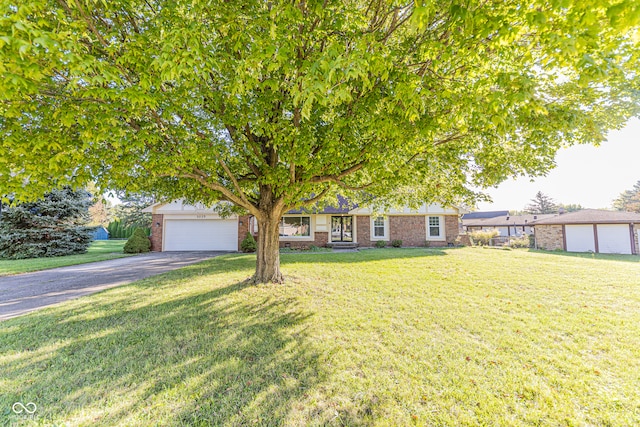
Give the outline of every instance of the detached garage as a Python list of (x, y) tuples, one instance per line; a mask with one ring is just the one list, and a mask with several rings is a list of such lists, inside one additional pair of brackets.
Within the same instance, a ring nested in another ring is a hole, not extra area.
[(234, 216), (223, 218), (210, 208), (202, 206), (185, 204), (181, 200), (165, 204), (156, 204), (145, 209), (144, 212), (152, 213), (152, 221), (151, 238), (153, 251), (237, 251), (239, 247), (239, 236), (244, 237), (247, 227), (245, 223), (249, 222), (243, 217)]
[(565, 214), (558, 215), (533, 222), (536, 245), (539, 249), (554, 250), (560, 249), (570, 252), (587, 252), (617, 254), (639, 254), (640, 222), (640, 214), (629, 212), (594, 210), (589, 209)]

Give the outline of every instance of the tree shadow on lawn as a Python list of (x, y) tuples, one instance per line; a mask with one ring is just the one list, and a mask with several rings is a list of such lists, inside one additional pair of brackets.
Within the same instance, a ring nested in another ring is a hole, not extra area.
[[(339, 263), (350, 264), (392, 259), (429, 257), (434, 256), (446, 256), (448, 251), (460, 249), (455, 247), (441, 247), (433, 248), (418, 247), (414, 248), (373, 248), (350, 252), (312, 252), (303, 251), (291, 253), (280, 253), (281, 264), (312, 263)], [(199, 274), (211, 274), (212, 269), (220, 273), (227, 273), (247, 271), (247, 278), (252, 274), (255, 268), (255, 254), (231, 253), (186, 266), (167, 274), (181, 275), (186, 277)]]
[(447, 256), (449, 251), (458, 249), (454, 247), (440, 248), (417, 248), (385, 248), (381, 249), (375, 248), (349, 252), (337, 252), (307, 253), (303, 252), (297, 253), (281, 253), (280, 258), (283, 264), (307, 263), (308, 262), (314, 263), (318, 262), (327, 263), (342, 263), (346, 264), (363, 263), (381, 260), (417, 258), (436, 256)]
[[(0, 376), (4, 389), (0, 398), (0, 417), (4, 416), (10, 426), (33, 422), (8, 410), (14, 402), (33, 402), (38, 405), (35, 421), (76, 425), (245, 425), (255, 423), (277, 425), (284, 423), (294, 402), (300, 399), (307, 389), (323, 380), (325, 373), (319, 361), (320, 355), (307, 338), (306, 321), (312, 314), (301, 310), (293, 299), (265, 294), (249, 299), (242, 293), (248, 287), (243, 281), (213, 290), (183, 297), (168, 298), (159, 303), (144, 299), (127, 303), (122, 299), (113, 302), (106, 297), (111, 291), (101, 293), (89, 310), (60, 307), (0, 323), (0, 337), (3, 347), (0, 357)], [(146, 286), (129, 293), (135, 299), (136, 293), (149, 291)], [(155, 292), (164, 292), (163, 286), (157, 286)]]

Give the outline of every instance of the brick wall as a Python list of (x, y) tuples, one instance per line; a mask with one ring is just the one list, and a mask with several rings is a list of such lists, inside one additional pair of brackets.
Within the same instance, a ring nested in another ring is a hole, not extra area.
[(459, 237), (460, 237), (459, 244), (463, 246), (472, 246), (471, 241), (469, 234), (460, 234)]
[(447, 215), (443, 218), (445, 218), (445, 232), (446, 240), (447, 244), (454, 244), (460, 232), (459, 219), (457, 215)]
[(535, 225), (535, 235), (537, 248), (547, 250), (564, 250), (562, 225)]
[(314, 232), (314, 240), (294, 240), (294, 239), (282, 241), (282, 239), (279, 243), (279, 248), (289, 247), (293, 249), (307, 249), (311, 246), (325, 247), (328, 242), (329, 235), (328, 232)]
[(426, 226), (425, 217), (421, 215), (417, 215), (415, 216), (389, 216), (389, 237), (390, 241), (399, 239), (402, 240), (402, 245), (406, 247), (416, 246), (423, 247), (425, 246), (426, 236)]
[(356, 228), (357, 242), (359, 246), (364, 247), (369, 247), (374, 245), (376, 243), (371, 241), (371, 220), (370, 216), (356, 216)]
[(250, 216), (248, 215), (244, 215), (246, 216), (240, 216), (238, 219), (238, 243), (237, 250), (240, 251), (241, 249), (241, 242), (244, 240), (249, 229), (249, 222)]
[(163, 224), (163, 214), (153, 214), (152, 216), (151, 237), (150, 235), (151, 245), (151, 251), (158, 252), (162, 251)]
[(638, 239), (638, 232), (640, 229), (640, 224), (634, 224), (633, 229), (633, 233), (635, 245), (635, 252), (633, 253), (640, 255), (640, 243)]
[[(420, 215), (389, 216), (389, 241), (399, 239), (403, 241), (403, 246), (425, 246), (426, 234), (425, 217)], [(356, 223), (357, 243), (362, 247), (369, 247), (374, 245), (376, 241), (371, 241), (371, 223), (370, 216), (357, 216)], [(323, 247), (329, 242), (329, 232), (314, 232), (314, 240), (310, 241), (299, 240), (281, 241), (279, 247), (308, 248), (312, 245)], [(445, 229), (446, 241), (431, 241), (429, 246), (445, 246), (449, 243), (454, 243), (459, 233), (458, 220), (457, 216), (447, 215), (445, 219)], [(162, 251), (163, 227), (163, 214), (152, 214), (152, 220), (151, 237), (152, 251)], [(249, 226), (249, 216), (240, 216), (238, 222), (238, 251), (242, 241), (245, 237)], [(560, 248), (562, 248), (562, 240), (560, 240)], [(637, 241), (637, 233), (634, 235)]]
[(329, 233), (327, 232), (315, 232), (315, 236), (314, 234), (315, 240), (315, 246), (321, 247), (325, 247), (329, 240)]

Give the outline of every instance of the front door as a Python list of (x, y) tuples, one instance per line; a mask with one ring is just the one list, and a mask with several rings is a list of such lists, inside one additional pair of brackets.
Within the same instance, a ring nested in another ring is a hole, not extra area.
[(347, 216), (333, 216), (331, 220), (331, 242), (353, 242), (353, 229), (352, 225), (353, 217)]

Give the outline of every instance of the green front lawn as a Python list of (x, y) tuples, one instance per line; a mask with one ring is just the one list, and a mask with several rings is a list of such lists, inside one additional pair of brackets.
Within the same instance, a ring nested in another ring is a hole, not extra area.
[(123, 253), (123, 248), (126, 240), (93, 241), (85, 254), (45, 258), (38, 258), (19, 260), (6, 260), (0, 259), (0, 276), (4, 276), (53, 268), (106, 260), (124, 257), (129, 255)]
[[(347, 253), (282, 255), (285, 285), (247, 286), (243, 281), (252, 273), (253, 255), (229, 255), (0, 323), (0, 414), (12, 425), (146, 426), (150, 425), (225, 426), (388, 425), (407, 426), (636, 425), (640, 424), (640, 264), (635, 257), (573, 257), (541, 252), (464, 249), (386, 249)], [(10, 406), (16, 401), (38, 404), (33, 418), (10, 414)]]

